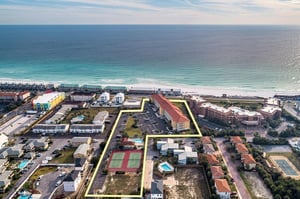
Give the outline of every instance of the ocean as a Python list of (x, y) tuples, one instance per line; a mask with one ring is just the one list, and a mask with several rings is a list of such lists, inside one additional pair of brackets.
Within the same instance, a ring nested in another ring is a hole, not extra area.
[(68, 83), (110, 85), (121, 85), (151, 87), (178, 87), (189, 90), (196, 90), (205, 94), (210, 91), (229, 92), (236, 91), (235, 95), (244, 93), (300, 94), (300, 27), (294, 26), (261, 26), (197, 25), (48, 25), (46, 26), (0, 26), (0, 81), (36, 81), (58, 83)]

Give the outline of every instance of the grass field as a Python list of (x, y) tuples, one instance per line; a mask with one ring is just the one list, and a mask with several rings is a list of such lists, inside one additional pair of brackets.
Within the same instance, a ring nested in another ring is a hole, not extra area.
[(48, 174), (49, 173), (54, 172), (56, 171), (56, 167), (41, 167), (35, 171), (33, 175), (29, 178), (29, 181), (33, 181), (32, 182), (37, 180), (39, 176), (40, 177), (42, 175)]
[(108, 111), (110, 115), (111, 114), (118, 114), (119, 110), (116, 108), (112, 107), (100, 107), (102, 108), (98, 108), (80, 109), (74, 109), (69, 112), (69, 113), (61, 123), (64, 124), (69, 124), (72, 118), (76, 117), (80, 115), (84, 115), (85, 117), (83, 121), (80, 123), (85, 124), (91, 124), (95, 116), (101, 111)]
[(120, 152), (118, 153), (114, 153), (111, 161), (109, 165), (109, 168), (121, 168), (122, 166), (123, 161), (125, 153), (124, 152)]
[(133, 117), (129, 116), (127, 120), (125, 131), (126, 134), (130, 137), (142, 137), (142, 133), (140, 129), (140, 128), (137, 127), (137, 128), (134, 127), (135, 121)]
[(130, 168), (138, 168), (140, 164), (141, 160), (141, 153), (131, 153), (129, 159), (127, 167)]
[(68, 149), (61, 152), (63, 154), (57, 158), (54, 159), (49, 162), (51, 163), (55, 163), (59, 164), (66, 163), (74, 163), (73, 153), (75, 152), (76, 148), (70, 148), (72, 149)]
[(268, 156), (272, 155), (273, 156), (283, 156), (289, 159), (300, 172), (300, 161), (297, 157), (296, 154), (295, 154), (291, 152), (281, 152), (283, 153), (277, 152), (270, 152), (272, 153), (267, 153)]

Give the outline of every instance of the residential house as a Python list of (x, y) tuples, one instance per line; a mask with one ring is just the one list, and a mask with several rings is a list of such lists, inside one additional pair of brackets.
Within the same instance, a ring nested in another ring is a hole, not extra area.
[(154, 199), (162, 199), (164, 198), (163, 189), (163, 180), (155, 180), (151, 182), (151, 191), (150, 189), (151, 197), (149, 198)]
[(89, 154), (89, 152), (90, 146), (87, 144), (81, 144), (81, 146), (80, 144), (74, 153), (73, 152), (73, 157), (76, 158), (87, 158)]
[(90, 145), (92, 141), (92, 138), (90, 137), (73, 137), (70, 142), (73, 147), (77, 147), (82, 144), (86, 144)]
[(198, 164), (198, 153), (196, 152), (182, 152), (184, 153), (180, 153), (178, 156), (178, 164), (186, 165), (187, 164)]
[(0, 193), (4, 193), (9, 185), (10, 185), (11, 181), (11, 177), (13, 173), (13, 171), (4, 171), (4, 172), (0, 174)]
[(22, 157), (24, 153), (23, 149), (24, 145), (25, 144), (18, 144), (12, 147), (7, 148), (7, 157), (10, 159), (17, 159)]
[(255, 169), (256, 165), (256, 161), (255, 160), (251, 154), (242, 154), (241, 156), (241, 160), (243, 165), (246, 170), (250, 170)]
[(9, 148), (2, 148), (0, 151), (0, 159), (4, 159), (8, 158), (8, 154), (7, 149)]
[(167, 143), (161, 146), (161, 150), (160, 151), (161, 155), (165, 156), (169, 154), (167, 153), (173, 153), (174, 150), (179, 148), (179, 144), (177, 143)]
[(221, 166), (211, 166), (210, 169), (211, 169), (212, 177), (213, 179), (217, 179), (224, 178), (224, 174), (223, 170)]
[(40, 137), (42, 138), (33, 141), (33, 144), (36, 151), (44, 151), (48, 149), (48, 146), (49, 148), (48, 142), (46, 137)]
[(75, 170), (68, 174), (66, 178), (64, 179), (63, 183), (64, 191), (67, 192), (76, 192), (78, 187), (79, 187), (82, 177), (81, 179), (81, 172)]
[(206, 144), (212, 144), (211, 137), (209, 136), (203, 136), (201, 139), (201, 141), (203, 145)]
[(237, 153), (241, 155), (241, 154), (245, 154), (249, 153), (249, 151), (247, 147), (246, 148), (245, 144), (239, 143), (238, 142), (235, 146)]
[(236, 145), (238, 143), (243, 143), (243, 141), (240, 136), (231, 136), (230, 139), (230, 143), (231, 141), (232, 145)]
[(211, 154), (207, 154), (206, 157), (207, 160), (209, 165), (214, 166), (215, 165), (219, 165), (220, 163), (216, 155)]
[(230, 199), (231, 191), (230, 187), (226, 179), (215, 179), (216, 194), (221, 198), (219, 199)]
[(203, 146), (203, 150), (205, 154), (215, 154), (216, 151), (215, 150), (213, 145), (211, 144), (204, 144)]

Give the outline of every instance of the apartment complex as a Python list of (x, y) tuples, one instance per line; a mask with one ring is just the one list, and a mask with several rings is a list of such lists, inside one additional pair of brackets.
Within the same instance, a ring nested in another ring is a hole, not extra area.
[(155, 105), (159, 110), (159, 114), (162, 116), (163, 116), (169, 121), (171, 125), (173, 130), (180, 131), (186, 130), (190, 129), (190, 120), (184, 115), (180, 109), (170, 102), (170, 101), (160, 94), (155, 94), (151, 96), (151, 99)]
[(30, 97), (30, 92), (28, 91), (24, 91), (22, 92), (0, 92), (0, 101), (6, 101), (4, 102), (15, 101), (24, 101), (26, 98)]

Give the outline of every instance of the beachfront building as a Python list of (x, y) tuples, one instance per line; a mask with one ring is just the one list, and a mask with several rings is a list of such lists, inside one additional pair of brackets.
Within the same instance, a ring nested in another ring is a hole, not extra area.
[(130, 87), (128, 90), (128, 94), (132, 94), (147, 95), (151, 95), (156, 93), (156, 89), (151, 87)]
[(100, 92), (102, 89), (103, 88), (99, 85), (94, 85), (84, 84), (86, 85), (82, 85), (79, 89), (80, 91), (85, 92)]
[(233, 112), (234, 118), (234, 123), (237, 124), (242, 124), (248, 126), (255, 126), (260, 125), (263, 119), (264, 119), (261, 113), (255, 111), (251, 111), (243, 109), (242, 109), (239, 107), (229, 107), (228, 109)]
[(94, 117), (93, 122), (93, 124), (102, 125), (104, 126), (105, 122), (105, 121), (109, 116), (109, 112), (107, 111), (100, 111), (102, 112), (98, 112), (98, 114)]
[(220, 198), (221, 199), (230, 199), (231, 191), (230, 187), (226, 179), (216, 179), (215, 181), (216, 193)]
[(73, 154), (73, 157), (76, 158), (87, 158), (88, 156), (89, 151), (90, 147), (90, 145), (86, 144), (82, 144), (78, 146), (76, 150)]
[(194, 96), (189, 96), (189, 98), (187, 100), (189, 104), (190, 108), (194, 114), (199, 115), (200, 113), (200, 108), (201, 104), (205, 103), (206, 101), (206, 100), (199, 96), (193, 95)]
[(0, 134), (0, 149), (4, 147), (8, 142), (8, 138), (5, 134), (1, 133)]
[(60, 91), (67, 91), (65, 92), (75, 91), (79, 90), (79, 84), (61, 84), (56, 88)]
[(104, 92), (101, 94), (100, 95), (97, 101), (102, 104), (105, 104), (109, 102), (110, 98), (110, 93), (106, 92)]
[(125, 86), (106, 86), (103, 90), (110, 93), (115, 94), (120, 93), (118, 92), (126, 93), (127, 91), (127, 87)]
[(295, 109), (299, 114), (300, 112), (300, 101), (297, 101), (295, 104)]
[(163, 195), (164, 197), (163, 192), (163, 180), (155, 180), (151, 182), (150, 199), (162, 199), (164, 198)]
[(83, 133), (82, 134), (90, 133), (94, 134), (95, 133), (102, 133), (104, 130), (104, 125), (90, 124), (71, 124), (70, 129), (70, 133), (77, 134), (75, 133), (79, 134)]
[(80, 184), (82, 178), (81, 177), (81, 172), (79, 171), (72, 171), (72, 172), (68, 174), (66, 178), (64, 179), (63, 183), (64, 191), (67, 192), (73, 192), (77, 191), (78, 188)]
[(233, 115), (231, 111), (230, 110), (220, 106), (210, 103), (202, 103), (200, 106), (200, 115), (209, 119), (210, 120), (214, 120), (221, 121), (227, 124), (232, 124), (233, 122)]
[(163, 116), (169, 121), (171, 125), (173, 130), (178, 131), (182, 131), (190, 129), (190, 121), (182, 112), (178, 107), (173, 104), (161, 94), (155, 94), (151, 96), (151, 99), (155, 105), (159, 110), (159, 114), (162, 116)]
[(280, 99), (275, 98), (271, 97), (269, 98), (267, 98), (264, 100), (265, 106), (274, 106), (279, 107), (281, 104)]
[(267, 118), (271, 119), (276, 120), (281, 118), (282, 109), (280, 107), (276, 106), (271, 106), (270, 105), (263, 107), (259, 112), (266, 118)]
[(17, 101), (23, 101), (29, 97), (30, 97), (30, 93), (29, 91), (17, 92), (2, 92), (1, 90), (0, 95), (0, 101), (4, 102)]
[(63, 92), (51, 92), (53, 93), (48, 93), (41, 95), (43, 96), (39, 96), (34, 100), (33, 101), (33, 105), (34, 109), (43, 111), (52, 109), (53, 108), (63, 101), (65, 98), (65, 93)]
[(85, 93), (79, 92), (75, 92), (70, 95), (70, 100), (74, 102), (89, 102), (94, 100), (96, 96), (96, 94), (94, 93)]
[(114, 96), (113, 101), (115, 104), (123, 104), (124, 100), (125, 100), (125, 96), (124, 93), (120, 93), (122, 92), (118, 93)]

